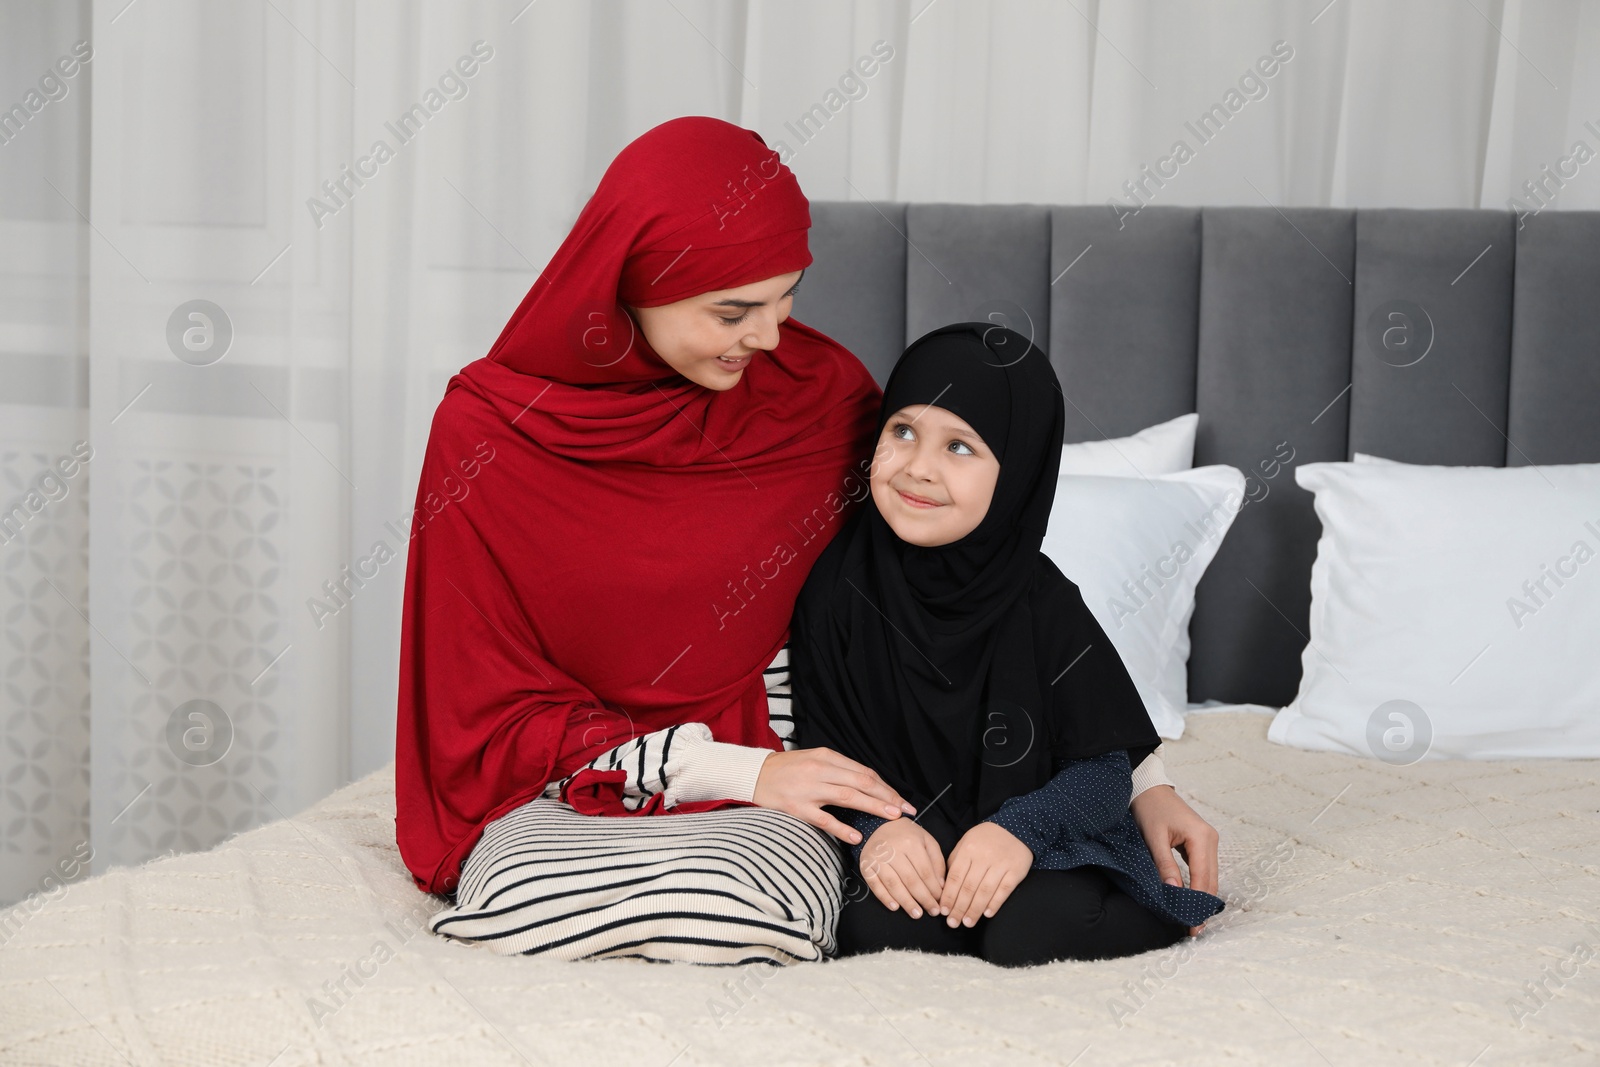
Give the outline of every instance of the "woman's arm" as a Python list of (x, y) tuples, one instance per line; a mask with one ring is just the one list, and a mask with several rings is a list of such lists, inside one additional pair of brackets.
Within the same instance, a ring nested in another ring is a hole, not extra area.
[[(732, 799), (784, 810), (858, 848), (883, 819), (873, 822), (864, 833), (858, 825), (853, 829), (820, 809), (826, 804), (836, 804), (858, 818), (870, 819), (863, 809), (887, 812), (903, 810), (903, 799), (865, 767), (828, 750), (797, 752), (790, 698), (787, 643), (764, 672), (768, 700), (769, 724), (784, 744), (782, 755), (765, 748), (713, 741), (708, 727), (697, 723), (683, 724), (627, 741), (590, 760), (588, 767), (627, 772), (620, 803), (633, 811), (659, 793), (667, 807), (690, 801)], [(565, 780), (547, 785), (545, 796), (560, 796)]]
[[(585, 767), (606, 770), (623, 770), (627, 776), (622, 786), (622, 805), (634, 811), (655, 795), (664, 793), (664, 803), (669, 807), (688, 801), (732, 799), (752, 803), (757, 778), (766, 757), (774, 754), (769, 749), (714, 741), (709, 727), (702, 723), (685, 723), (631, 739), (593, 758)], [(566, 778), (549, 783), (543, 794), (548, 797), (560, 797)]]
[(1146, 790), (1158, 785), (1171, 786), (1175, 784), (1167, 777), (1160, 753), (1161, 745), (1149, 748), (1135, 749), (1128, 749), (1130, 763), (1134, 768), (1132, 775), (1132, 795), (1135, 799)]
[[(1218, 833), (1168, 785), (1147, 790), (1132, 802), (1133, 814), (1164, 882), (1181, 886), (1183, 881), (1173, 854), (1174, 850), (1181, 853), (1189, 867), (1191, 888), (1217, 895), (1218, 889)], [(1190, 933), (1198, 933), (1201, 927), (1194, 927)]]
[[(657, 793), (665, 793), (664, 802), (670, 807), (682, 802), (729, 799), (753, 803), (757, 781), (770, 749), (717, 742), (703, 724), (686, 724), (631, 739), (589, 761), (587, 767), (626, 770), (622, 804), (633, 811)], [(784, 644), (768, 667), (763, 670), (770, 726), (788, 752), (795, 749), (788, 661), (788, 643)], [(545, 796), (559, 796), (565, 780), (549, 783)]]
[[(1158, 747), (1139, 764), (1133, 774), (1133, 796), (1130, 807), (1163, 881), (1172, 885), (1183, 886), (1181, 873), (1174, 856), (1174, 850), (1181, 852), (1189, 866), (1191, 888), (1214, 894), (1218, 892), (1218, 833), (1176, 793), (1175, 786), (1165, 774)], [(1204, 925), (1191, 928), (1191, 934), (1198, 935)]]

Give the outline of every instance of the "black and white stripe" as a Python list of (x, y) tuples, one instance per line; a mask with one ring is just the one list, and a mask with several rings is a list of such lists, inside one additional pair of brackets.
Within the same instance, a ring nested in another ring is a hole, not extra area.
[[(629, 810), (636, 810), (652, 796), (667, 789), (670, 779), (668, 762), (682, 726), (673, 726), (662, 730), (636, 737), (591, 759), (585, 766), (610, 770), (621, 769), (627, 772), (621, 804)], [(566, 783), (573, 776), (549, 782), (541, 796), (558, 799)]]
[(843, 871), (838, 851), (820, 831), (783, 812), (752, 807), (633, 819), (583, 816), (560, 801), (541, 797), (493, 823), (464, 865), (456, 905), (432, 917), (430, 928), (436, 933), (484, 945), (501, 954), (526, 954), (571, 960), (616, 957), (733, 965), (761, 959), (781, 963), (816, 960), (835, 951), (834, 933), (842, 900)]
[[(429, 927), (438, 934), (483, 945), (500, 954), (525, 954), (564, 959), (624, 957), (732, 965), (763, 959), (783, 964), (833, 955), (844, 873), (839, 851), (827, 835), (787, 813), (754, 807), (637, 818), (582, 816), (558, 798), (559, 782), (555, 789), (490, 824), (464, 864), (455, 904), (432, 917)], [(628, 769), (630, 808), (666, 786), (671, 729), (631, 741), (596, 758), (590, 765)], [(789, 702), (788, 649), (786, 644), (765, 673), (773, 728), (790, 750), (794, 724)]]
[[(668, 789), (672, 781), (669, 759), (683, 726), (679, 725), (636, 737), (596, 756), (584, 766), (589, 768), (622, 769), (627, 772), (621, 803), (629, 810), (636, 810), (652, 796)], [(770, 726), (780, 739), (786, 751), (794, 749), (795, 720), (793, 715), (789, 670), (789, 646), (786, 642), (763, 673), (767, 694)], [(568, 777), (548, 783), (542, 795), (549, 798), (559, 798)]]
[(770, 726), (782, 741), (786, 751), (794, 749), (795, 719), (793, 712), (789, 665), (789, 645), (787, 641), (779, 651), (770, 666), (764, 670), (768, 700)]

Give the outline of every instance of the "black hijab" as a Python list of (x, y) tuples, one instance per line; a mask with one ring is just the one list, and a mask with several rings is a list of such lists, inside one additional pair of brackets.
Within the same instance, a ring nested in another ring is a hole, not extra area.
[(971, 424), (1002, 465), (988, 511), (975, 530), (946, 546), (922, 547), (900, 540), (869, 496), (818, 558), (799, 596), (791, 629), (791, 671), (798, 740), (805, 747), (828, 746), (874, 769), (923, 813), (933, 801), (959, 833), (992, 814), (1002, 802), (1047, 783), (1059, 760), (1099, 755), (1116, 749), (1151, 748), (1160, 742), (1132, 680), (1076, 588), (1040, 550), (1056, 489), (1064, 430), (1064, 395), (1047, 355), (1013, 330), (972, 321), (940, 327), (914, 342), (899, 360), (886, 385), (878, 422), (880, 436), (889, 416), (907, 405), (934, 404)]

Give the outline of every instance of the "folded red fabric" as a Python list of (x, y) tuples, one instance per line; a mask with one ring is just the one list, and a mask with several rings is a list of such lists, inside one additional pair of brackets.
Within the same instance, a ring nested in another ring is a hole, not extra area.
[(628, 809), (623, 803), (627, 772), (619, 769), (584, 768), (567, 778), (561, 788), (560, 799), (581, 814), (619, 817), (664, 814), (681, 814), (732, 806), (754, 806), (747, 802), (736, 800), (714, 800), (682, 801), (667, 810), (664, 793), (653, 794), (635, 809)]

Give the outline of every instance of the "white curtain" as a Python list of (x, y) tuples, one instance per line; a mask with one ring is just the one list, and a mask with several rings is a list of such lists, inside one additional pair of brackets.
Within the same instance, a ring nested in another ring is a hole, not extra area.
[(755, 129), (785, 154), (810, 198), (966, 202), (1240, 204), (1505, 208), (1514, 195), (1526, 210), (1600, 208), (1600, 166), (1574, 147), (1600, 151), (1600, 2), (1307, 0), (1175, 5), (1145, 0), (890, 0), (886, 2), (316, 0), (40, 0), (0, 6), (0, 712), (0, 903), (170, 850), (196, 850), (301, 808), (391, 759), (406, 536), (431, 415), (452, 372), (485, 353), (619, 148), (673, 115), (713, 114)]

